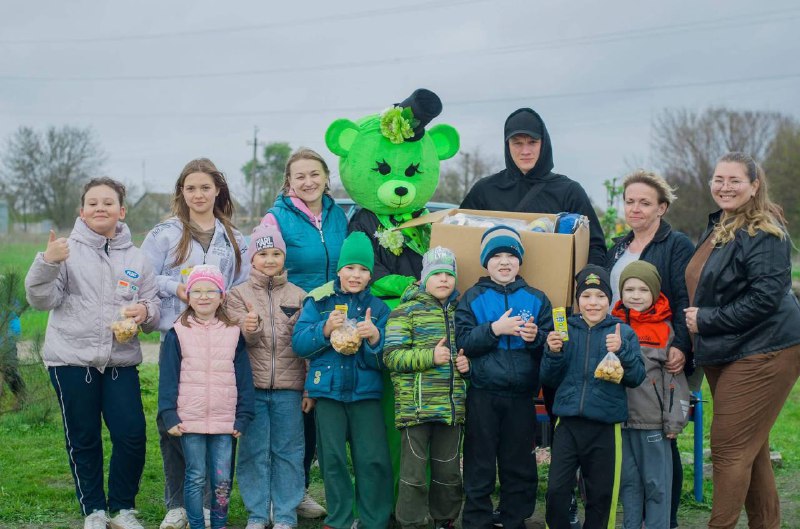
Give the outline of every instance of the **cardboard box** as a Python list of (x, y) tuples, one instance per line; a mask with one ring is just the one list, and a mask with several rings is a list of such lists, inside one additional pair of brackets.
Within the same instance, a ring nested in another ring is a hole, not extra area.
[[(525, 253), (519, 274), (531, 285), (545, 292), (554, 307), (571, 306), (574, 298), (574, 274), (584, 267), (588, 261), (589, 243), (589, 226), (582, 226), (573, 234), (559, 234), (524, 231), (520, 234)], [(456, 254), (458, 267), (457, 289), (462, 293), (475, 284), (480, 277), (489, 275), (479, 262), (481, 237), (486, 228), (443, 224), (444, 218), (460, 213), (484, 216), (519, 219), (529, 222), (541, 217), (548, 217), (554, 221), (556, 216), (551, 214), (450, 209), (435, 212), (404, 223), (401, 228), (430, 223), (432, 228), (430, 247), (441, 246), (451, 249)]]

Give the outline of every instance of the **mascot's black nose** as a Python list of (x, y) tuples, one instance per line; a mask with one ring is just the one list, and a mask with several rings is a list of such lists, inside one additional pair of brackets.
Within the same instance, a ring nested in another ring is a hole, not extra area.
[(401, 187), (394, 188), (394, 191), (396, 195), (401, 197), (406, 195), (407, 193), (408, 195), (408, 189), (405, 187)]

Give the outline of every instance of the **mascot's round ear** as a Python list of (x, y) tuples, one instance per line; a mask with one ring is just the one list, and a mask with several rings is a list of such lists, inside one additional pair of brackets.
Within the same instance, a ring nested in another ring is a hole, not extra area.
[(460, 139), (457, 130), (449, 125), (443, 124), (439, 124), (430, 128), (426, 133), (433, 140), (439, 160), (445, 160), (451, 158), (458, 152), (460, 145)]
[(331, 152), (341, 157), (346, 157), (350, 150), (360, 130), (357, 124), (347, 119), (336, 119), (328, 128), (325, 135), (325, 142)]

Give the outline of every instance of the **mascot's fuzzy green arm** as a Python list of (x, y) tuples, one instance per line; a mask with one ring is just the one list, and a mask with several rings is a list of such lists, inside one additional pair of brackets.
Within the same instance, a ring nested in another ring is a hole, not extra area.
[(440, 161), (453, 157), (459, 150), (459, 135), (452, 126), (440, 124), (425, 130), (425, 126), (442, 111), (442, 103), (438, 96), (427, 89), (418, 89), (402, 103), (390, 107), (380, 114), (366, 116), (356, 122), (346, 119), (338, 119), (329, 126), (325, 137), (328, 148), (340, 158), (340, 177), (350, 197), (362, 208), (350, 221), (349, 231), (363, 231), (370, 237), (375, 253), (372, 293), (384, 299), (392, 307), (396, 305), (405, 289), (419, 278), (422, 254), (429, 248), (430, 225), (401, 230), (392, 230), (399, 224), (426, 213), (425, 205), (435, 193), (439, 181)]

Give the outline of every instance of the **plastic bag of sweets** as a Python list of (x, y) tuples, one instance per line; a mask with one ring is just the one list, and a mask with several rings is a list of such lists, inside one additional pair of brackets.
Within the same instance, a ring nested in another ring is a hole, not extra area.
[(595, 378), (618, 384), (619, 384), (625, 371), (618, 356), (612, 352), (608, 352), (595, 369)]

